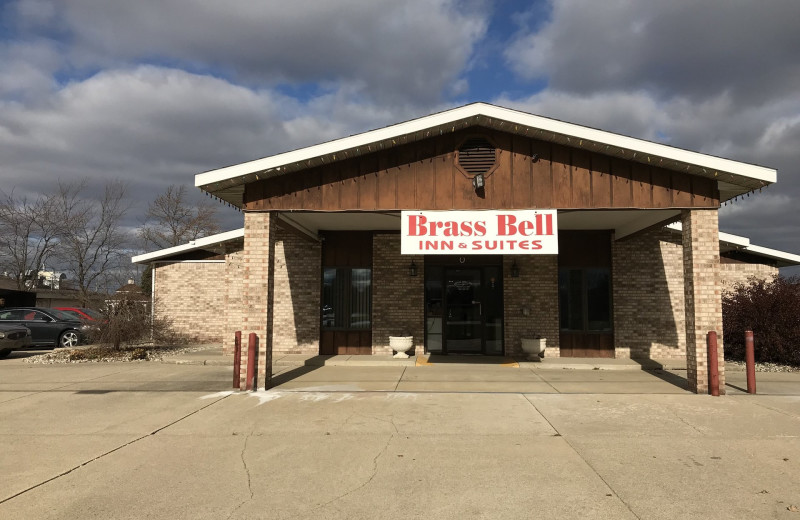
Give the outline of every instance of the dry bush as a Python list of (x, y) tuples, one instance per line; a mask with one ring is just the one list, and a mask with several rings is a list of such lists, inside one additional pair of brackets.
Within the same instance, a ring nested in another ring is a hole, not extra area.
[(796, 366), (800, 366), (800, 277), (776, 277), (769, 280), (751, 279), (748, 283), (736, 285), (733, 291), (723, 295), (723, 322), (725, 358), (732, 360), (744, 360), (744, 332), (751, 329), (754, 333), (755, 355), (756, 362), (769, 362)]
[(124, 295), (120, 295), (112, 303), (104, 314), (105, 320), (93, 329), (90, 335), (90, 340), (94, 343), (120, 350), (122, 345), (137, 345), (151, 342), (156, 345), (179, 345), (186, 342), (185, 338), (175, 331), (170, 321), (166, 319), (152, 317), (150, 310), (150, 303), (137, 298)]

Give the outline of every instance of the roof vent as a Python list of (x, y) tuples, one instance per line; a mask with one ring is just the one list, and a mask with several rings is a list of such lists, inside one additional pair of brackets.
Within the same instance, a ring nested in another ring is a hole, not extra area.
[(466, 172), (471, 175), (484, 174), (488, 172), (495, 166), (496, 160), (496, 153), (494, 145), (489, 142), (486, 138), (480, 137), (475, 137), (466, 140), (458, 149), (458, 165)]

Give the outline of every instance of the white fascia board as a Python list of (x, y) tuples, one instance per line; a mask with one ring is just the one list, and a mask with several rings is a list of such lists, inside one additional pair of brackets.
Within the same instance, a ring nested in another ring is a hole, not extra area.
[(751, 244), (749, 238), (731, 234), (722, 232), (719, 232), (719, 241), (729, 244), (745, 248), (751, 247)]
[[(742, 248), (746, 248), (750, 246), (750, 242), (749, 238), (731, 234), (722, 232), (719, 232), (719, 241)], [(682, 233), (682, 222), (677, 222), (665, 226), (672, 231)]]
[(695, 165), (707, 169), (710, 173), (721, 171), (769, 183), (777, 182), (777, 173), (775, 169), (731, 160), (591, 128), (484, 103), (474, 103), (468, 105), (379, 129), (332, 141), (199, 174), (195, 178), (195, 186), (201, 187), (255, 173), (280, 168), (287, 165), (346, 150), (359, 147), (436, 127), (474, 116), (483, 116), (574, 138), (579, 141), (585, 140), (619, 148), (642, 154)]
[(132, 257), (132, 263), (149, 263), (155, 260), (195, 250), (202, 249), (208, 246), (233, 240), (244, 237), (244, 228), (243, 228), (205, 237), (192, 241), (188, 243)]
[(793, 254), (782, 251), (755, 245), (751, 245), (745, 250), (750, 253), (774, 259), (784, 262), (790, 265), (800, 265), (800, 255)]
[[(743, 251), (751, 254), (781, 261), (787, 264), (786, 266), (793, 265), (800, 265), (800, 255), (798, 255), (782, 251), (755, 245), (751, 243), (749, 238), (722, 232), (719, 232), (719, 242), (736, 246)], [(682, 223), (675, 223), (665, 226), (674, 232), (682, 232)]]

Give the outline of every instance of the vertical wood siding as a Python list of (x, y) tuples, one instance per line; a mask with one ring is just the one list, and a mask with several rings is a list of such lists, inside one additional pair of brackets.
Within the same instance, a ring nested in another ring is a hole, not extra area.
[[(621, 159), (578, 147), (570, 147), (488, 129), (474, 128), (334, 163), (248, 184), (245, 188), (245, 208), (249, 210), (320, 210), (325, 211), (358, 210), (366, 211), (408, 209), (490, 209), (554, 208), (573, 209), (612, 208), (719, 208), (719, 194), (714, 180), (665, 169), (657, 166)], [(469, 136), (486, 136), (498, 149), (498, 167), (486, 175), (485, 189), (479, 194), (472, 187), (471, 177), (455, 165), (456, 150)]]

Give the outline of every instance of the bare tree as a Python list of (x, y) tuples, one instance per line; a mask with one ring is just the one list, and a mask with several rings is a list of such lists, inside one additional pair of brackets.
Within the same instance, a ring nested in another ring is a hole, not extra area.
[(35, 283), (38, 273), (48, 256), (52, 253), (59, 242), (59, 238), (64, 229), (65, 221), (60, 217), (56, 195), (40, 195), (34, 200), (30, 200), (26, 197), (15, 197), (13, 192), (6, 194), (0, 190), (0, 268), (16, 281), (17, 290), (24, 290), (31, 280)]
[(58, 212), (66, 223), (60, 234), (61, 241), (58, 250), (58, 255), (65, 269), (72, 274), (83, 305), (88, 305), (92, 289), (96, 287), (120, 266), (129, 238), (120, 225), (129, 206), (125, 199), (126, 185), (119, 181), (112, 181), (105, 185), (103, 196), (97, 201), (86, 200), (80, 196), (85, 184), (73, 185), (59, 183), (58, 201)]
[(176, 246), (198, 238), (218, 233), (220, 229), (216, 219), (216, 208), (208, 204), (192, 205), (186, 199), (186, 190), (184, 186), (171, 185), (149, 205), (145, 222), (139, 230), (139, 236), (145, 242), (145, 247), (152, 246), (159, 249)]

